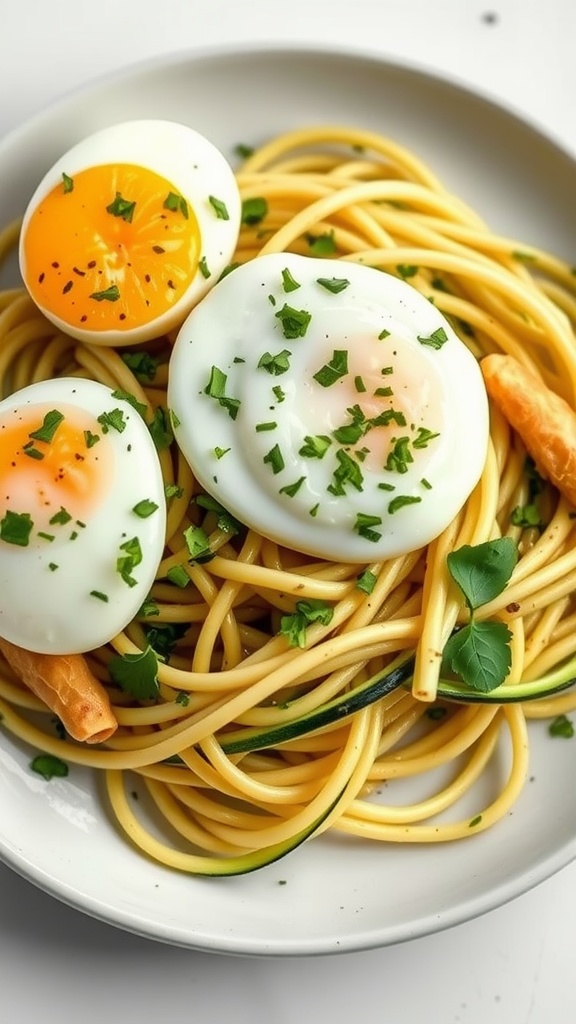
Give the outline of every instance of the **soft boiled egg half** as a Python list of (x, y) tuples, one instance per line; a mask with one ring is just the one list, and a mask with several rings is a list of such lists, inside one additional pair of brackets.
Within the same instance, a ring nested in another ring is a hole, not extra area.
[(60, 329), (78, 339), (102, 345), (129, 345), (156, 337), (180, 325), (194, 304), (206, 293), (232, 258), (239, 232), (241, 204), (234, 175), (224, 156), (210, 141), (186, 125), (164, 120), (140, 120), (116, 124), (85, 138), (63, 155), (41, 180), (25, 211), (20, 239), (20, 267), (24, 282), (37, 307)]
[(164, 550), (166, 506), (160, 465), (152, 437), (140, 413), (124, 398), (98, 382), (77, 378), (63, 378), (29, 385), (0, 403), (0, 636), (17, 645), (39, 653), (68, 654), (91, 650), (112, 639), (134, 617), (148, 593)]
[(178, 443), (201, 485), (243, 522), (282, 545), (325, 559), (359, 562), (382, 560), (419, 548), (440, 534), (460, 509), (478, 481), (485, 462), (488, 439), (488, 402), (478, 363), (436, 307), (406, 282), (386, 273), (357, 264), (284, 253), (265, 255), (241, 266), (221, 281), (190, 315), (178, 334), (170, 363), (168, 396)]

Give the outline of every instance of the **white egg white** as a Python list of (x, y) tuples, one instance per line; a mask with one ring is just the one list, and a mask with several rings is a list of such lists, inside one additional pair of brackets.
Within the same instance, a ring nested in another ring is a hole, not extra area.
[[(78, 339), (100, 345), (115, 346), (139, 343), (161, 335), (180, 325), (194, 304), (206, 294), (232, 260), (238, 237), (241, 215), (241, 200), (233, 171), (223, 154), (207, 138), (187, 125), (167, 120), (147, 119), (112, 124), (79, 141), (58, 159), (41, 180), (30, 199), (24, 214), (19, 253), (21, 275), (27, 284), (27, 272), (24, 242), (28, 222), (37, 206), (54, 187), (61, 184), (63, 175), (71, 177), (91, 167), (115, 163), (133, 164), (147, 168), (167, 179), (184, 198), (196, 217), (201, 234), (201, 258), (208, 270), (205, 276), (199, 268), (185, 291), (168, 311), (145, 325), (124, 330), (90, 331), (64, 321), (46, 305), (39, 306), (42, 312), (56, 327)], [(227, 220), (217, 216), (209, 196), (217, 197), (226, 206)]]
[[(201, 485), (244, 523), (283, 545), (325, 559), (361, 562), (386, 559), (421, 547), (441, 533), (462, 506), (481, 476), (488, 443), (488, 402), (478, 363), (435, 306), (408, 284), (392, 275), (357, 264), (288, 254), (272, 254), (255, 259), (232, 272), (193, 310), (179, 333), (171, 356), (168, 400), (175, 419), (177, 441)], [(302, 336), (291, 338), (286, 305), (309, 318)], [(383, 431), (370, 424), (385, 409), (401, 411)], [(353, 444), (340, 429), (369, 422), (364, 434)]]
[[(18, 505), (9, 509), (16, 514), (28, 513), (37, 522), (25, 547), (0, 539), (0, 636), (28, 650), (53, 654), (79, 653), (99, 647), (120, 632), (137, 613), (153, 582), (164, 549), (166, 507), (162, 477), (157, 452), (144, 420), (128, 401), (115, 397), (110, 389), (93, 381), (70, 377), (31, 384), (0, 403), (0, 423), (10, 420), (14, 411), (50, 408), (75, 408), (93, 418), (93, 432), (100, 437), (97, 447), (110, 463), (110, 477), (104, 494), (91, 496), (91, 511), (80, 524), (74, 520), (50, 528), (51, 541), (40, 535), (38, 525), (43, 513), (34, 494), (18, 497)], [(127, 552), (121, 546), (137, 538), (143, 558), (129, 574), (134, 585), (127, 583), (119, 571), (119, 561)], [(120, 409), (124, 428), (104, 430), (97, 417)], [(143, 518), (133, 510), (142, 501), (154, 503), (158, 508)]]

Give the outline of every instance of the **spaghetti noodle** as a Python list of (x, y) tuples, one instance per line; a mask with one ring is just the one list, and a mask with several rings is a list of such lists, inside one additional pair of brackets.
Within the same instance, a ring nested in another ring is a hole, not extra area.
[[(576, 693), (508, 703), (515, 690), (526, 695), (542, 676), (566, 684), (575, 650), (576, 551), (573, 514), (567, 500), (536, 474), (522, 442), (493, 407), (489, 450), (481, 481), (449, 528), (426, 548), (380, 564), (361, 566), (304, 557), (248, 530), (234, 536), (213, 509), (197, 503), (198, 485), (174, 443), (159, 451), (168, 499), (166, 550), (150, 598), (137, 617), (111, 644), (88, 655), (90, 669), (108, 687), (119, 729), (96, 749), (58, 738), (43, 705), (5, 667), (0, 678), (0, 712), (4, 728), (35, 749), (105, 773), (109, 801), (121, 829), (148, 855), (178, 870), (227, 875), (266, 864), (310, 836), (330, 829), (377, 842), (426, 843), (459, 839), (488, 828), (504, 816), (520, 794), (528, 771), (528, 718), (556, 716), (576, 708)], [(477, 358), (495, 351), (511, 354), (574, 407), (576, 403), (576, 285), (571, 267), (536, 248), (496, 236), (414, 156), (380, 135), (346, 128), (312, 128), (280, 136), (249, 155), (236, 174), (243, 200), (264, 200), (266, 217), (242, 228), (235, 259), (239, 264), (265, 253), (288, 251), (362, 263), (402, 276), (440, 309)], [(83, 375), (131, 393), (148, 407), (150, 420), (165, 407), (170, 337), (146, 345), (156, 370), (144, 377), (119, 351), (78, 342), (54, 330), (20, 288), (0, 293), (0, 380), (3, 394), (44, 378)], [(511, 632), (511, 668), (504, 687), (486, 704), (450, 699), (440, 683), (443, 648), (455, 627), (466, 622), (468, 612), (449, 575), (445, 558), (452, 550), (505, 536), (514, 540), (520, 556), (507, 589), (480, 609), (479, 618), (506, 622)], [(111, 685), (107, 667), (113, 655), (139, 655), (151, 645), (159, 653), (159, 700), (138, 701)], [(279, 625), (302, 599), (329, 603), (334, 612), (329, 623), (310, 622), (303, 646), (291, 646)], [(503, 744), (508, 753), (504, 783), (472, 815), (458, 808)], [(423, 777), (429, 794), (412, 803), (369, 799), (382, 784)], [(164, 839), (146, 825), (129, 793), (137, 774), (157, 817), (168, 827)], [(182, 531), (200, 524), (210, 538), (211, 560), (190, 562)], [(184, 564), (192, 584), (183, 590), (166, 579), (169, 568)], [(17, 241), (17, 224), (0, 234), (0, 255)], [(370, 593), (357, 584), (366, 568), (374, 582)], [(538, 517), (521, 514), (537, 507)]]

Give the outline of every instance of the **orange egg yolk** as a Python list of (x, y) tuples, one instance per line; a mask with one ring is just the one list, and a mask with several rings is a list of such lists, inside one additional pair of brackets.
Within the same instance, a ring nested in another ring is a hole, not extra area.
[(186, 200), (167, 179), (146, 168), (128, 164), (111, 164), (90, 167), (72, 176), (64, 175), (62, 181), (39, 202), (28, 221), (23, 242), (25, 282), (32, 297), (38, 305), (71, 326), (92, 331), (128, 330), (146, 325), (168, 312), (183, 295), (197, 272), (200, 252), (200, 231), (194, 212)]
[(12, 410), (0, 418), (0, 514), (6, 529), (6, 515), (30, 516), (31, 526), (29, 542), (44, 534), (44, 540), (55, 539), (63, 529), (74, 530), (82, 527), (107, 494), (113, 480), (114, 460), (112, 448), (102, 430), (101, 424), (90, 415), (70, 406), (51, 407), (41, 405)]

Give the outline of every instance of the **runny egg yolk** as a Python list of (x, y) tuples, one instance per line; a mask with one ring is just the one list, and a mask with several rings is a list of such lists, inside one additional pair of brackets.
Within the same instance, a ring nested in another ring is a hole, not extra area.
[(95, 431), (102, 428), (92, 417), (73, 407), (34, 406), (29, 409), (12, 410), (0, 418), (0, 514), (6, 529), (10, 529), (10, 514), (20, 517), (20, 529), (26, 524), (23, 516), (29, 516), (30, 532), (25, 544), (32, 542), (39, 532), (51, 537), (57, 529), (73, 521), (82, 526), (108, 493), (114, 478), (113, 454), (105, 437)]
[(198, 269), (201, 241), (197, 219), (189, 203), (166, 178), (147, 168), (129, 164), (120, 163), (92, 166), (70, 176), (63, 174), (62, 179), (35, 207), (27, 224), (23, 242), (27, 286), (34, 301), (69, 326), (93, 331), (130, 330), (146, 324), (168, 312), (182, 296)]

